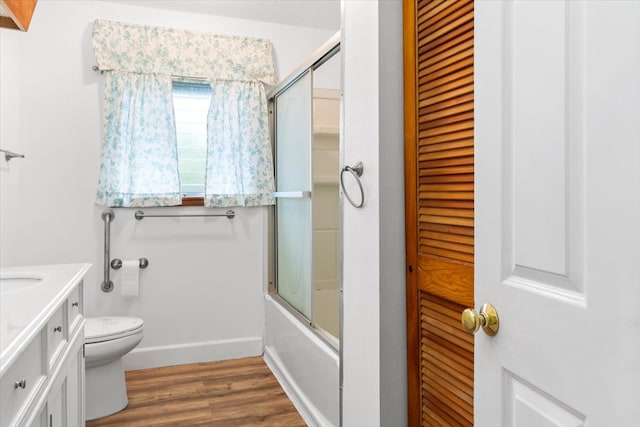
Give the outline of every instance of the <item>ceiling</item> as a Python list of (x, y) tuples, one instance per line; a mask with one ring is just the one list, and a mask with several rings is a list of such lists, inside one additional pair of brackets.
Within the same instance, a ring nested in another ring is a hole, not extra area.
[(106, 1), (144, 7), (173, 10), (187, 12), (222, 16), (290, 25), (336, 30), (340, 29), (340, 0), (102, 0)]

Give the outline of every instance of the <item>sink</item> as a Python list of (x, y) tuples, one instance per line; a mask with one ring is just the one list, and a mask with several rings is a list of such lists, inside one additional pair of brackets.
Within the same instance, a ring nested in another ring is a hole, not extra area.
[(26, 290), (36, 286), (40, 284), (43, 278), (35, 275), (0, 275), (0, 293), (4, 294), (17, 292)]

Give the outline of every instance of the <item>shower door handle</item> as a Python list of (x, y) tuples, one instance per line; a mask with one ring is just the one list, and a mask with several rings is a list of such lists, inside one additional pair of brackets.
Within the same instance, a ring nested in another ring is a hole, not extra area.
[(281, 192), (274, 192), (272, 193), (275, 198), (310, 198), (311, 196), (311, 191), (283, 191)]

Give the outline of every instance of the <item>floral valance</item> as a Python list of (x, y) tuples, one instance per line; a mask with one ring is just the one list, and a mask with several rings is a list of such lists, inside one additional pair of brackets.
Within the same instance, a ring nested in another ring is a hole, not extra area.
[(102, 20), (95, 20), (92, 41), (98, 67), (101, 71), (112, 70), (139, 73), (159, 74), (232, 81), (258, 81), (268, 85), (278, 84), (273, 58), (271, 41), (264, 39), (219, 35), (183, 30), (121, 23)]

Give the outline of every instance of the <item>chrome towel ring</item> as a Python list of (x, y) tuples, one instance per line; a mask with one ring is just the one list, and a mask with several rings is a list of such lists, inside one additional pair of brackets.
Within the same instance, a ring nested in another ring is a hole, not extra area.
[[(344, 195), (351, 205), (352, 205), (356, 208), (361, 208), (363, 205), (365, 200), (363, 187), (360, 178), (362, 176), (364, 167), (362, 162), (360, 161), (353, 166), (348, 165), (343, 168), (340, 173), (340, 184)], [(355, 178), (360, 190), (361, 196), (360, 203), (355, 203), (348, 193), (344, 185), (343, 175), (346, 171), (350, 172)]]

